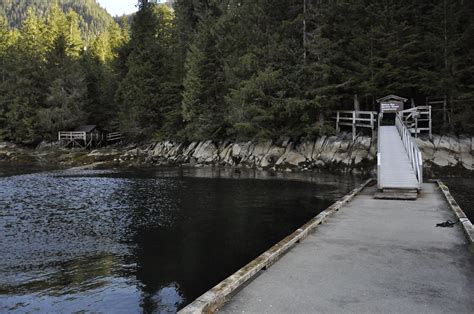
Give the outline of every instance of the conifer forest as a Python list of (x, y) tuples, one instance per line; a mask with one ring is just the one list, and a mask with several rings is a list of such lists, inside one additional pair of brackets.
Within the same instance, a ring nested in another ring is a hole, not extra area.
[(177, 0), (171, 5), (148, 0), (137, 1), (138, 12), (133, 15), (113, 18), (93, 0), (30, 1), (22, 0), (3, 0), (0, 4), (0, 140), (33, 145), (43, 140), (54, 140), (59, 130), (69, 130), (81, 124), (95, 124), (122, 132), (131, 141), (166, 139), (189, 141), (208, 139), (273, 139), (283, 136), (301, 140), (334, 132), (333, 111), (338, 110), (376, 110), (376, 99), (391, 94), (403, 96), (416, 105), (424, 105), (428, 99), (443, 99), (446, 104), (445, 117), (441, 115), (435, 126), (440, 130), (460, 134), (474, 134), (474, 1), (458, 0), (337, 0), (293, 0), (285, 1), (263, 0)]

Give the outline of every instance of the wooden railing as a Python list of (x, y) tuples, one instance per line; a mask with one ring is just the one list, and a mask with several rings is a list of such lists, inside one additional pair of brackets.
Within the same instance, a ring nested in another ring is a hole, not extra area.
[(371, 111), (337, 111), (335, 119), (336, 119), (336, 131), (340, 133), (340, 126), (352, 126), (352, 134), (354, 140), (356, 136), (357, 127), (370, 128), (374, 132), (376, 126), (377, 116), (377, 112)]
[(111, 142), (120, 141), (122, 138), (122, 134), (119, 132), (111, 132), (113, 133), (108, 133), (106, 138), (107, 142)]
[(58, 139), (59, 141), (64, 140), (69, 140), (67, 141), (76, 140), (86, 140), (86, 132), (78, 132), (72, 131), (74, 132), (59, 132), (58, 135)]
[(423, 181), (423, 163), (422, 154), (414, 140), (412, 136), (410, 131), (401, 119), (401, 115), (396, 115), (395, 122), (397, 129), (399, 133), (408, 156), (416, 176), (420, 191)]
[(417, 137), (419, 133), (424, 132), (428, 132), (431, 139), (432, 137), (432, 111), (431, 106), (420, 106), (408, 109), (399, 112), (398, 114), (403, 122), (411, 133)]

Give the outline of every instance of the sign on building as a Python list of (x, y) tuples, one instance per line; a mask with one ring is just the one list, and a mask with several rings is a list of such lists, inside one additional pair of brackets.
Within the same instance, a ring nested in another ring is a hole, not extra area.
[(396, 113), (396, 112), (404, 110), (404, 103), (408, 100), (405, 98), (394, 95), (390, 95), (385, 97), (384, 97), (377, 100), (377, 101), (380, 105), (380, 113)]

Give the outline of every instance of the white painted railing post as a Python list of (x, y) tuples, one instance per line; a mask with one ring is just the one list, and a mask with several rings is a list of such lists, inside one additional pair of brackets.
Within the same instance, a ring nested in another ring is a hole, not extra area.
[(423, 180), (423, 159), (421, 151), (418, 151), (418, 161), (419, 159), (418, 165), (419, 169), (418, 170), (420, 179), (419, 180), (419, 187), (421, 191)]
[(380, 177), (381, 173), (380, 175), (381, 161), (381, 154), (379, 151), (377, 154), (377, 188), (380, 189), (381, 185), (380, 187), (381, 179)]

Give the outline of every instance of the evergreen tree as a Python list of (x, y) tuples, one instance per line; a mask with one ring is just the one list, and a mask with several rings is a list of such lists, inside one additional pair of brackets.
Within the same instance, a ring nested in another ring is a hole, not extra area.
[(122, 66), (116, 64), (119, 57), (120, 50), (128, 41), (128, 36), (127, 29), (120, 29), (117, 24), (111, 24), (107, 30), (96, 37), (89, 50), (85, 53), (81, 62), (86, 77), (87, 91), (87, 99), (86, 110), (89, 115), (88, 123), (97, 124), (106, 127), (110, 127), (117, 122), (117, 112), (118, 106), (114, 99), (118, 84), (117, 82), (120, 75), (116, 68)]
[(126, 73), (124, 79), (120, 82), (117, 92), (117, 102), (121, 104), (120, 118), (122, 130), (133, 138), (143, 138), (157, 131), (163, 126), (165, 119), (163, 114), (164, 106), (167, 102), (164, 91), (167, 82), (170, 77), (170, 65), (167, 61), (171, 53), (172, 25), (173, 18), (172, 11), (166, 6), (143, 0), (139, 2), (139, 10), (133, 20), (131, 31), (131, 37), (129, 45), (129, 53), (126, 59)]
[(214, 28), (216, 17), (209, 12), (199, 20), (198, 31), (193, 40), (186, 61), (186, 76), (184, 80), (183, 103), (182, 101), (183, 112), (183, 116), (187, 124), (185, 131), (187, 138), (194, 139), (212, 138), (225, 130), (223, 130), (225, 119), (225, 104), (224, 100), (225, 92), (223, 84), (225, 80), (221, 56), (217, 48), (218, 36)]
[(474, 3), (471, 1), (444, 1), (443, 6), (449, 4), (451, 13), (450, 18), (445, 22), (449, 24), (450, 33), (448, 35), (450, 39), (446, 38), (446, 42), (450, 43), (447, 50), (449, 60), (445, 66), (450, 74), (451, 84), (447, 84), (450, 88), (448, 95), (451, 104), (452, 120), (452, 130), (459, 132), (467, 132), (471, 134), (474, 132), (474, 30), (474, 25), (471, 18), (474, 14)]
[(1, 14), (0, 17), (0, 55), (1, 77), (1, 81), (5, 81), (6, 69), (5, 70), (6, 63), (6, 59), (8, 51), (12, 44), (13, 44), (14, 38), (12, 31), (9, 28), (6, 20)]
[(5, 97), (8, 95), (7, 90), (6, 82), (9, 74), (8, 63), (9, 51), (11, 47), (15, 42), (15, 35), (9, 28), (6, 19), (0, 14), (0, 80), (0, 139), (3, 139), (7, 134), (7, 127), (8, 123), (7, 119), (6, 114), (8, 110), (8, 104)]
[[(273, 138), (278, 136), (279, 129), (278, 122), (279, 111), (282, 107), (283, 73), (282, 68), (277, 59), (281, 56), (278, 52), (277, 43), (281, 39), (275, 27), (282, 24), (280, 13), (281, 7), (288, 8), (286, 4), (272, 5), (265, 1), (258, 1), (253, 3), (233, 4), (227, 6), (226, 14), (220, 18), (220, 28), (219, 51), (225, 51), (224, 68), (226, 84), (230, 88), (225, 96), (225, 103), (227, 107), (226, 120), (229, 124), (227, 135), (242, 138)], [(268, 14), (267, 10), (273, 10), (273, 14)]]
[(45, 104), (47, 106), (38, 110), (37, 120), (38, 126), (38, 130), (42, 133), (44, 138), (49, 140), (54, 139), (58, 131), (73, 129), (79, 125), (84, 124), (87, 120), (87, 114), (84, 110), (86, 103), (86, 91), (85, 77), (78, 63), (73, 61), (65, 60), (61, 67), (61, 74), (57, 75), (49, 87)]
[(35, 132), (36, 112), (44, 101), (44, 90), (47, 90), (45, 79), (45, 70), (44, 65), (46, 60), (45, 29), (45, 24), (43, 20), (36, 17), (31, 9), (20, 31), (19, 37), (15, 44), (11, 49), (9, 61), (9, 66), (12, 70), (3, 84), (3, 88), (6, 93), (2, 100), (4, 109), (6, 106), (7, 110), (5, 115), (8, 122), (6, 127), (7, 131), (6, 138), (20, 142), (30, 143), (35, 141), (41, 136)]
[(87, 117), (84, 111), (84, 107), (87, 101), (85, 77), (84, 72), (79, 63), (79, 59), (83, 51), (84, 44), (80, 36), (79, 24), (77, 14), (71, 11), (66, 15), (57, 7), (53, 7), (50, 15), (48, 16), (47, 23), (49, 46), (46, 63), (48, 82), (47, 92), (45, 96), (45, 100), (38, 112), (38, 130), (43, 133), (45, 138), (55, 137), (58, 131), (70, 129), (85, 122)]
[[(332, 111), (342, 109), (375, 110), (375, 99), (392, 93), (411, 98), (419, 105), (429, 96), (440, 96), (447, 103), (444, 117), (445, 129), (457, 132), (474, 132), (473, 117), (474, 78), (473, 2), (460, 0), (357, 1), (277, 1), (261, 0), (249, 1), (177, 0), (173, 10), (152, 0), (140, 0), (138, 13), (115, 22), (109, 16), (103, 20), (94, 0), (61, 0), (56, 2), (32, 1), (5, 0), (0, 6), (10, 22), (0, 18), (0, 138), (33, 144), (43, 138), (53, 138), (60, 128), (72, 128), (81, 123), (99, 124), (107, 127), (119, 120), (122, 131), (134, 139), (166, 138), (196, 140), (229, 137), (242, 139), (292, 137), (312, 137), (333, 132)], [(434, 125), (443, 123), (443, 116)]]
[(11, 27), (19, 28), (28, 15), (28, 10), (31, 9), (35, 15), (42, 17), (47, 17), (50, 13), (53, 6), (59, 7), (65, 13), (72, 11), (76, 12), (81, 17), (79, 20), (80, 28), (84, 39), (92, 38), (97, 35), (106, 30), (108, 26), (114, 22), (112, 17), (98, 4), (96, 0), (10, 0), (2, 0), (0, 3), (0, 12), (4, 12)]
[(193, 38), (199, 18), (199, 16), (204, 7), (203, 1), (183, 0), (177, 0), (173, 6), (175, 13), (175, 34), (177, 41), (177, 48), (176, 50), (177, 58), (176, 62), (179, 67), (180, 72), (179, 72), (181, 79), (184, 79), (185, 73), (185, 64), (186, 56)]

